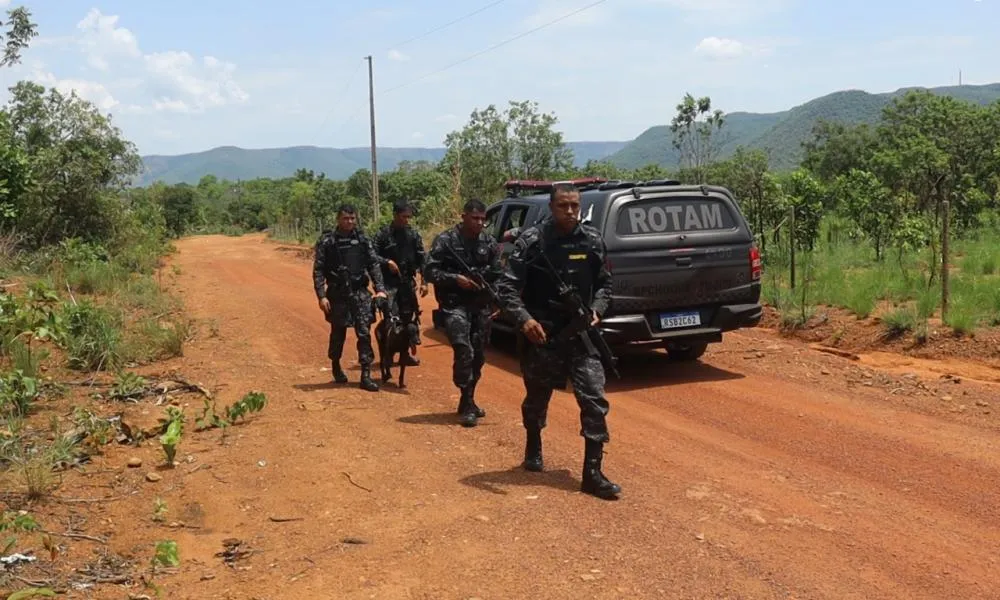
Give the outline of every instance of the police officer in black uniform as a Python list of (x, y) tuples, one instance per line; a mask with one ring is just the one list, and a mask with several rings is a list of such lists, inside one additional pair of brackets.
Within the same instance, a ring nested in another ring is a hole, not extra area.
[[(412, 206), (406, 201), (396, 202), (393, 208), (394, 216), (393, 221), (378, 232), (374, 239), (374, 247), (380, 263), (382, 276), (389, 301), (399, 316), (401, 324), (406, 325), (412, 322), (419, 307), (415, 279), (418, 273), (422, 276), (419, 291), (421, 298), (427, 295), (427, 283), (424, 275), (425, 253), (421, 234), (409, 225), (409, 221), (413, 214)], [(419, 365), (419, 360), (407, 353), (399, 358), (409, 366)]]
[(357, 211), (353, 205), (343, 204), (338, 211), (336, 230), (323, 232), (316, 244), (313, 271), (314, 289), (321, 308), (331, 326), (328, 350), (328, 356), (332, 363), (334, 382), (347, 383), (348, 379), (340, 364), (347, 327), (353, 326), (356, 336), (359, 361), (362, 371), (359, 388), (369, 391), (376, 391), (380, 388), (371, 377), (371, 366), (375, 358), (371, 342), (372, 298), (369, 288), (369, 275), (374, 284), (376, 299), (386, 297), (378, 258), (370, 241), (357, 227)]
[[(610, 408), (604, 394), (605, 372), (599, 357), (592, 354), (578, 337), (573, 337), (559, 347), (552, 342), (572, 317), (561, 303), (556, 280), (550, 272), (552, 268), (562, 281), (575, 287), (593, 312), (592, 324), (596, 325), (609, 307), (612, 289), (611, 275), (606, 264), (606, 247), (600, 233), (595, 228), (580, 222), (580, 192), (570, 184), (555, 184), (550, 194), (550, 216), (537, 225), (520, 231), (497, 288), (505, 311), (514, 321), (528, 343), (523, 345), (521, 367), (526, 393), (522, 406), (522, 420), (527, 433), (523, 467), (530, 471), (541, 471), (543, 467), (541, 431), (545, 427), (548, 406), (554, 389), (564, 389), (569, 378), (581, 413), (581, 434), (585, 439), (585, 454), (581, 490), (604, 499), (613, 499), (621, 492), (620, 487), (607, 479), (602, 473), (603, 445), (609, 441), (606, 416)], [(549, 258), (546, 264), (542, 252)]]
[(485, 346), (490, 334), (491, 314), (493, 309), (490, 295), (476, 281), (474, 275), (464, 273), (456, 254), (467, 267), (474, 270), (488, 284), (492, 285), (501, 274), (500, 248), (484, 230), (486, 206), (480, 200), (470, 200), (464, 205), (461, 223), (442, 232), (434, 239), (425, 269), (425, 274), (429, 282), (434, 284), (436, 297), (443, 317), (445, 330), (453, 350), (453, 382), (460, 390), (458, 412), (462, 426), (471, 427), (487, 414), (475, 402), (474, 394), (485, 360)]

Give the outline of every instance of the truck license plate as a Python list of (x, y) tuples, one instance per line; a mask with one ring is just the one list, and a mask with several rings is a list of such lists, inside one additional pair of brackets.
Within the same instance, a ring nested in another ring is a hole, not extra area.
[(700, 313), (696, 311), (691, 312), (665, 313), (660, 315), (660, 325), (662, 329), (670, 329), (701, 325)]

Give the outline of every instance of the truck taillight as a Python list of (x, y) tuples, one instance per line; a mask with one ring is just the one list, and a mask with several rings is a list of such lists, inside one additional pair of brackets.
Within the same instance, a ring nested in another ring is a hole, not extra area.
[(749, 252), (751, 279), (753, 281), (760, 280), (762, 273), (762, 265), (760, 251), (756, 245), (752, 245)]

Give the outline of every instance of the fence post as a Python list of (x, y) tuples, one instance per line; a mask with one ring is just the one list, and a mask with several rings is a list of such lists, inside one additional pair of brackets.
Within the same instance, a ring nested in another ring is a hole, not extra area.
[(942, 228), (941, 250), (942, 254), (941, 259), (941, 299), (942, 321), (946, 320), (949, 300), (949, 241), (950, 211), (950, 202), (946, 199), (942, 204), (943, 219)]
[(789, 226), (789, 232), (790, 264), (790, 289), (794, 290), (796, 283), (795, 246), (795, 241), (794, 237), (795, 233), (795, 207), (790, 205), (788, 218)]

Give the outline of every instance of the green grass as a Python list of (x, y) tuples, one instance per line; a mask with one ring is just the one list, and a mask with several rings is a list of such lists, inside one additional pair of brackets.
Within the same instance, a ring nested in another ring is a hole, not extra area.
[(0, 252), (0, 268), (17, 283), (0, 293), (0, 441), (0, 486), (7, 490), (23, 491), (28, 499), (43, 497), (59, 485), (58, 471), (73, 463), (76, 442), (63, 434), (64, 425), (58, 415), (51, 413), (46, 427), (47, 403), (61, 393), (51, 368), (56, 358), (69, 368), (89, 372), (99, 371), (124, 373), (123, 368), (181, 355), (192, 329), (179, 300), (161, 290), (157, 273), (162, 247), (154, 244), (131, 246), (116, 256), (85, 243), (69, 242), (34, 252)]
[[(790, 259), (786, 248), (772, 244), (765, 253), (764, 300), (782, 312), (783, 320), (791, 324), (801, 322), (803, 313), (802, 294), (804, 285), (807, 304), (831, 306), (845, 309), (861, 318), (879, 316), (889, 335), (922, 334), (928, 319), (940, 317), (942, 296), (940, 268), (932, 269), (941, 259), (928, 248), (899, 254), (896, 250), (888, 251), (882, 261), (876, 261), (873, 249), (865, 240), (828, 241), (823, 234), (813, 252), (798, 252), (796, 256), (796, 290), (790, 290)], [(958, 335), (973, 334), (978, 328), (1000, 326), (1000, 232), (981, 230), (969, 238), (953, 241), (950, 256), (948, 311), (943, 322)], [(884, 302), (891, 307), (882, 314), (875, 313)]]

